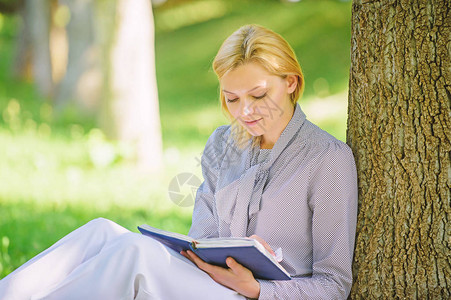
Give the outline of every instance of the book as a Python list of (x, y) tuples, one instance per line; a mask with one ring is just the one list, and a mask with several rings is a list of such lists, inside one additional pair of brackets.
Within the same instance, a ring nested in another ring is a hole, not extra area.
[(138, 230), (143, 234), (156, 240), (179, 253), (183, 250), (191, 250), (206, 262), (212, 264), (228, 268), (225, 262), (227, 257), (232, 257), (240, 264), (252, 271), (254, 278), (270, 280), (290, 280), (291, 276), (278, 262), (274, 256), (265, 249), (263, 245), (254, 239), (248, 238), (220, 238), (194, 239), (188, 236), (155, 228), (145, 224), (138, 227)]

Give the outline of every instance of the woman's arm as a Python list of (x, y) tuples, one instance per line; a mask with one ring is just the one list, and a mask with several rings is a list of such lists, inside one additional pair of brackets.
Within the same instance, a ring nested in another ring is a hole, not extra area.
[[(352, 274), (351, 270), (354, 247), (357, 209), (357, 179), (354, 159), (351, 151), (346, 145), (333, 143), (325, 153), (323, 158), (312, 171), (310, 178), (309, 204), (313, 214), (312, 219), (312, 238), (313, 260), (311, 277), (296, 278), (290, 281), (275, 281), (259, 280), (261, 289), (259, 299), (347, 299), (352, 283)], [(292, 226), (296, 226), (296, 220), (293, 220)]]
[(194, 210), (193, 208), (192, 223), (188, 235), (189, 236), (196, 239), (207, 238), (211, 238), (218, 237), (218, 227), (216, 223), (216, 219), (213, 206), (214, 205), (213, 198), (213, 194), (209, 187), (209, 183), (206, 179), (198, 189), (196, 196)]
[(228, 128), (228, 126), (222, 126), (217, 128), (209, 138), (204, 149), (201, 159), (201, 164), (204, 181), (198, 189), (196, 195), (195, 203), (193, 211), (191, 227), (188, 234), (189, 236), (197, 239), (202, 238), (209, 238), (218, 237), (218, 231), (217, 218), (214, 197), (215, 190), (218, 178), (219, 164), (218, 158), (221, 157), (220, 153), (222, 149), (221, 145), (223, 144), (224, 135)]

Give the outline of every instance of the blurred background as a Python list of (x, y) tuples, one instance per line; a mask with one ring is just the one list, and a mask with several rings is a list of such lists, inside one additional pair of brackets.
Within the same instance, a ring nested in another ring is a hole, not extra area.
[(186, 234), (191, 223), (192, 199), (198, 179), (202, 180), (199, 162), (206, 141), (215, 128), (228, 122), (219, 109), (217, 81), (210, 64), (223, 40), (242, 25), (250, 23), (261, 24), (281, 34), (294, 48), (304, 72), (306, 85), (300, 104), (309, 119), (341, 140), (345, 140), (349, 60), (351, 1), (325, 0), (282, 1), (278, 0), (165, 0), (116, 0), (0, 0), (0, 278), (77, 227), (96, 217), (106, 217), (134, 231), (141, 223)]

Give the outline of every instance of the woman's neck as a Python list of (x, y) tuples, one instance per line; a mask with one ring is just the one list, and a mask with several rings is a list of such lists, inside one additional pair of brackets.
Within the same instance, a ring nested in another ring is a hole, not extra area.
[(260, 144), (260, 148), (263, 149), (272, 149), (275, 144), (286, 127), (292, 118), (294, 114), (294, 106), (289, 118), (284, 122), (285, 124), (276, 131), (271, 132), (267, 132), (261, 136)]
[(260, 143), (260, 149), (272, 149), (275, 143), (264, 143), (262, 138), (262, 141)]

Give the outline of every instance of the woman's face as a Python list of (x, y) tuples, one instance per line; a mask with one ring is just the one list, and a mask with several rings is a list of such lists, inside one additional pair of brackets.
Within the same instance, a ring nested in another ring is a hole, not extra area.
[(252, 62), (240, 66), (228, 72), (221, 78), (220, 82), (221, 88), (224, 94), (227, 107), (233, 118), (241, 124), (252, 136), (262, 136), (261, 146), (267, 148), (271, 148), (275, 143), (293, 115), (294, 107), (290, 99), (290, 94), (295, 90), (297, 83), (297, 79), (295, 75), (290, 75), (285, 78), (271, 74), (258, 63)]

